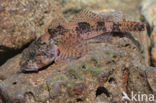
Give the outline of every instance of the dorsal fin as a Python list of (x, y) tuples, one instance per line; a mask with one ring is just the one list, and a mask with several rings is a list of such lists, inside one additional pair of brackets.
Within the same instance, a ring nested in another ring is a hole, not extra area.
[(98, 20), (104, 20), (104, 19), (101, 15), (94, 13), (94, 12), (87, 9), (85, 9), (81, 11), (73, 17), (70, 21), (71, 22), (79, 22), (90, 21), (95, 20), (93, 21)]

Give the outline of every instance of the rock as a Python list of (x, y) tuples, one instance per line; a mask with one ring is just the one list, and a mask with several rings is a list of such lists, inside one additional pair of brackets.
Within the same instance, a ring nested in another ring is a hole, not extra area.
[[(127, 93), (128, 96), (130, 96), (132, 91), (135, 93), (150, 94), (155, 94), (155, 71), (154, 69), (148, 72), (149, 59), (144, 55), (149, 53), (147, 52), (148, 46), (144, 46), (144, 50), (145, 54), (142, 53), (142, 48), (141, 44), (150, 43), (145, 40), (146, 36), (146, 32), (136, 33), (114, 33), (111, 37), (111, 41), (102, 43), (95, 43), (89, 44), (89, 51), (84, 57), (77, 59), (79, 60), (68, 61), (64, 63), (57, 64), (53, 64), (49, 66), (38, 72), (31, 73), (21, 73), (19, 63), (21, 59), (21, 53), (10, 59), (4, 64), (0, 68), (0, 102), (7, 103), (66, 103), (73, 103), (77, 102), (88, 103), (92, 102), (97, 103), (97, 102), (112, 103), (112, 102), (121, 103), (123, 92)], [(31, 27), (30, 29), (36, 34), (32, 41), (37, 35), (41, 35), (44, 31), (43, 29), (47, 26), (44, 23), (50, 22), (49, 19), (51, 20), (51, 12), (47, 12), (51, 6), (48, 7), (45, 2), (50, 2), (50, 5), (52, 1), (43, 0), (45, 1), (32, 1), (30, 7), (35, 8), (41, 12), (35, 12), (37, 16), (32, 17), (32, 20), (26, 22), (31, 22), (37, 30), (34, 32)], [(108, 5), (107, 8), (115, 7), (113, 8), (118, 8), (118, 4), (120, 4), (126, 12), (130, 10), (132, 14), (137, 14), (138, 10), (134, 12), (134, 8), (130, 8), (139, 4), (140, 0), (132, 2), (131, 0), (125, 1), (94, 1), (90, 1), (91, 5), (92, 4), (91, 8), (95, 8), (95, 4), (98, 2), (100, 4), (97, 6)], [(80, 3), (84, 6), (80, 8), (85, 8), (89, 1), (70, 1), (59, 1), (64, 8), (64, 12), (67, 16), (72, 13), (79, 11), (78, 5)], [(124, 15), (119, 15), (117, 19), (111, 18), (106, 19), (120, 20)], [(29, 3), (30, 1), (17, 1), (23, 4), (23, 2)], [(4, 12), (2, 7), (0, 2), (0, 11)], [(34, 10), (30, 8), (30, 12), (28, 9), (28, 14)], [(18, 45), (12, 48), (22, 48)], [(34, 6), (34, 2), (39, 3), (39, 4)], [(133, 4), (133, 6), (126, 6), (129, 4)], [(46, 14), (47, 19), (43, 19)], [(43, 11), (40, 9), (40, 7), (43, 7)], [(73, 9), (76, 4), (76, 9)], [(102, 3), (106, 2), (110, 4)], [(11, 3), (15, 1), (11, 1)], [(75, 2), (79, 2), (78, 4)], [(123, 13), (116, 13), (121, 14)]]
[[(149, 37), (147, 33), (147, 30), (146, 30), (142, 33), (138, 33), (141, 35), (135, 35), (137, 36), (137, 40), (139, 40), (141, 45), (143, 49), (143, 54), (145, 55), (143, 55), (145, 59), (143, 60), (145, 60), (145, 64), (146, 66), (150, 66), (151, 64), (151, 62), (150, 51), (149, 51), (151, 46), (151, 42)], [(135, 37), (135, 36), (134, 35), (134, 37)]]
[[(141, 1), (142, 0), (125, 0), (127, 1), (119, 0), (115, 0), (117, 1), (111, 0), (84, 0), (86, 1), (82, 0), (67, 0), (63, 1), (61, 0), (56, 1), (60, 4), (61, 4), (62, 9), (64, 12), (67, 18), (68, 17), (72, 15), (70, 14), (74, 14), (76, 13), (80, 10), (83, 9), (88, 8), (92, 10), (98, 10), (102, 11), (100, 10), (112, 9), (118, 11), (122, 11), (129, 14), (130, 15), (136, 17), (134, 18), (138, 18), (139, 16), (139, 5)], [(128, 5), (131, 4), (131, 6)], [(120, 4), (120, 8), (119, 6)]]
[[(11, 60), (6, 61), (8, 62), (6, 63), (0, 67), (0, 75), (1, 73), (0, 77), (2, 81), (3, 80), (10, 77), (11, 76), (13, 76), (11, 75), (17, 72), (17, 68), (19, 68), (19, 64), (20, 60), (19, 58), (21, 58), (21, 55), (18, 55), (16, 56), (15, 57), (10, 59)], [(9, 65), (8, 66), (8, 64), (9, 64)]]
[(143, 0), (141, 8), (141, 13), (143, 16), (148, 25), (147, 26), (148, 34), (150, 35), (151, 43), (153, 45), (150, 45), (151, 49), (151, 53), (149, 54), (151, 54), (152, 64), (154, 66), (156, 66), (156, 60), (155, 56), (156, 54), (155, 50), (156, 46), (155, 43), (156, 45), (156, 37), (155, 39), (156, 35), (156, 7), (155, 9), (156, 5), (156, 1), (154, 0), (149, 0), (151, 1), (145, 0)]
[(13, 0), (9, 1), (1, 0), (0, 3), (0, 32), (0, 56), (1, 62), (0, 60), (0, 65), (6, 61), (9, 58), (13, 56), (21, 51), (21, 48), (24, 48), (25, 45), (29, 43), (36, 38), (45, 33), (47, 27), (53, 18), (54, 18), (62, 14), (59, 14), (59, 12), (58, 8), (55, 4), (54, 1), (48, 0)]
[[(145, 19), (149, 24), (151, 28), (152, 31), (152, 28), (156, 26), (156, 7), (155, 9), (156, 5), (156, 1), (154, 0), (149, 0), (151, 1), (145, 0), (143, 0), (141, 6), (141, 13), (144, 17)], [(150, 32), (152, 32), (151, 30)]]
[(57, 9), (53, 2), (48, 0), (31, 0), (27, 1), (15, 0), (17, 1), (14, 0), (10, 1), (1, 1), (0, 10), (0, 20), (1, 18), (0, 27), (1, 32), (0, 37), (0, 46), (3, 46), (13, 48), (21, 48), (23, 45), (28, 43), (33, 40), (36, 36), (40, 36), (41, 35), (45, 32), (44, 30), (47, 25), (52, 19), (52, 18), (56, 16), (58, 14), (55, 14)]
[(0, 83), (0, 97), (4, 103), (9, 103), (16, 102), (21, 103), (25, 102), (26, 103), (37, 103), (42, 102), (57, 103), (82, 102), (86, 103), (93, 102), (104, 102), (109, 103), (116, 102), (120, 103), (121, 101), (122, 92), (125, 91), (128, 95), (132, 91), (136, 92), (134, 93), (140, 92), (144, 94), (152, 94), (153, 92), (148, 84), (145, 73), (144, 69), (145, 63), (144, 65), (144, 60), (139, 50), (133, 41), (126, 37), (122, 36), (117, 36), (120, 34), (116, 34), (112, 37), (112, 41), (105, 43), (89, 44), (89, 52), (83, 57), (77, 60), (71, 61), (65, 62), (67, 63), (55, 64), (51, 65), (45, 69), (40, 71), (36, 73), (21, 73), (19, 65), (21, 55), (18, 55), (8, 61), (2, 66), (0, 68), (1, 72), (0, 73), (0, 79), (2, 80)]
[(153, 29), (152, 33), (150, 37), (151, 41), (151, 54), (152, 66), (156, 66), (156, 28), (154, 28), (154, 31)]
[(149, 68), (145, 70), (148, 70), (146, 72), (148, 81), (152, 90), (153, 90), (153, 91), (156, 96), (156, 68), (150, 67)]

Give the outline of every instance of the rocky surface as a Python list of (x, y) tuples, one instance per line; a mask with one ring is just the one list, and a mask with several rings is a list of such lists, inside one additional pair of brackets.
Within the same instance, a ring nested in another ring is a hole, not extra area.
[[(1, 17), (0, 31), (2, 31), (0, 34), (0, 59), (6, 59), (6, 56), (10, 55), (11, 59), (10, 59), (0, 67), (0, 103), (115, 103), (121, 103), (122, 96), (124, 92), (131, 96), (131, 92), (145, 94), (154, 94), (156, 97), (156, 69), (153, 67), (149, 67), (150, 63), (149, 54), (149, 49), (150, 43), (147, 31), (138, 33), (119, 33), (113, 34), (111, 41), (109, 41), (102, 43), (95, 43), (89, 44), (89, 52), (83, 57), (77, 60), (72, 61), (59, 64), (53, 64), (36, 73), (21, 73), (19, 63), (21, 59), (21, 52), (24, 45), (30, 42), (37, 37), (43, 34), (48, 27), (47, 26), (55, 16), (59, 16), (54, 12), (58, 12), (56, 8), (55, 9), (52, 0), (18, 0), (4, 1), (0, 0), (0, 19)], [(138, 19), (139, 17), (139, 7), (141, 0), (97, 0), (85, 0), (58, 0), (59, 5), (63, 11), (66, 17), (72, 17), (73, 14), (77, 13), (80, 9), (87, 8), (93, 9), (99, 11), (106, 11), (110, 9), (120, 10)], [(107, 20), (119, 21), (123, 19), (124, 17), (121, 12), (115, 12), (116, 17), (110, 18), (113, 16), (108, 16)], [(146, 13), (142, 12), (146, 19), (148, 15), (154, 15), (149, 13), (146, 3), (144, 5)], [(109, 11), (107, 15), (112, 15), (112, 12)], [(135, 103), (135, 101), (128, 101), (131, 103)], [(142, 1), (145, 2), (149, 2), (146, 0)], [(154, 5), (154, 2), (149, 5)], [(13, 56), (18, 53), (15, 57), (11, 57)], [(105, 12), (104, 16), (107, 17)], [(133, 20), (130, 17), (129, 20)], [(147, 22), (149, 22), (147, 18)]]
[(145, 19), (145, 21), (149, 24), (147, 25), (148, 29), (147, 28), (148, 32), (148, 33), (150, 37), (151, 41), (151, 53), (152, 65), (155, 66), (156, 66), (156, 1), (154, 0), (149, 0), (151, 1), (145, 0), (143, 0), (142, 5), (141, 12), (143, 16)]
[(153, 91), (156, 96), (156, 69), (152, 67), (151, 67), (149, 68), (148, 68), (146, 72), (148, 81), (150, 85), (152, 90), (153, 90)]
[[(89, 47), (90, 51), (87, 55), (75, 61), (59, 64), (54, 64), (45, 69), (40, 71), (37, 73), (27, 73), (25, 74), (20, 72), (19, 64), (21, 56), (22, 55), (18, 55), (11, 59), (1, 67), (0, 77), (1, 81), (0, 86), (0, 95), (4, 103), (12, 103), (13, 100), (19, 103), (41, 103), (45, 102), (54, 103), (63, 103), (61, 102), (67, 103), (71, 102), (72, 103), (78, 102), (89, 103), (103, 102), (108, 103), (116, 102), (121, 103), (121, 98), (123, 90), (124, 91), (129, 94), (133, 90), (135, 93), (140, 92), (146, 94), (152, 94), (153, 92), (150, 87), (146, 78), (145, 66), (143, 58), (140, 54), (139, 50), (135, 44), (135, 41), (129, 39), (129, 38), (122, 36), (118, 34), (114, 34), (112, 41), (106, 43), (90, 44)], [(104, 96), (107, 99), (103, 99)]]
[(145, 0), (143, 0), (141, 6), (141, 14), (146, 18), (144, 19), (148, 22), (151, 29), (152, 31), (152, 27), (153, 29), (156, 25), (156, 1), (154, 0), (149, 0), (151, 1)]
[(58, 8), (53, 1), (49, 0), (5, 0), (0, 0), (0, 44), (0, 65), (5, 62), (5, 60), (14, 55), (20, 52), (20, 49), (27, 44), (44, 33), (45, 33), (47, 27), (53, 18), (54, 18), (62, 14), (59, 14), (60, 10), (59, 12)]
[(47, 0), (26, 0), (20, 1), (22, 0), (17, 0), (5, 1), (1, 0), (0, 5), (0, 17), (1, 21), (0, 22), (0, 30), (2, 31), (0, 35), (0, 46), (3, 46), (13, 48), (21, 48), (24, 44), (28, 43), (36, 37), (41, 35), (45, 32), (44, 30), (45, 28), (54, 17), (59, 14), (59, 11), (57, 11), (57, 7), (58, 8), (53, 1)]
[[(87, 9), (96, 10), (101, 10), (99, 11), (103, 10), (105, 11), (106, 9), (110, 9), (119, 11), (123, 11), (124, 13), (128, 13), (128, 14), (133, 16), (137, 18), (139, 18), (139, 5), (141, 1), (142, 0), (125, 0), (127, 1), (123, 0), (84, 0), (86, 1), (82, 0), (57, 0), (58, 3), (61, 4), (62, 9), (66, 15), (66, 17), (68, 17), (82, 9), (89, 8)], [(127, 4), (131, 4), (130, 6)]]

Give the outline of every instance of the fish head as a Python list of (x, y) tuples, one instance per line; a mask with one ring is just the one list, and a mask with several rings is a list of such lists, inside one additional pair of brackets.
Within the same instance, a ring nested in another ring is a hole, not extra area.
[(37, 71), (42, 68), (50, 64), (54, 61), (58, 54), (57, 46), (55, 45), (54, 40), (49, 38), (49, 36), (45, 35), (43, 36), (37, 40), (32, 43), (29, 47), (24, 50), (22, 54), (22, 58), (20, 64), (21, 68), (20, 68), (22, 72), (28, 72)]

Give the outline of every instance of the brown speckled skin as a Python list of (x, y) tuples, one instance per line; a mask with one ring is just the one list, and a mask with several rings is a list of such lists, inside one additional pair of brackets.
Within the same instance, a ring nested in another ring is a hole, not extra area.
[(33, 72), (34, 71), (37, 71), (39, 67), (40, 68), (43, 68), (41, 67), (48, 65), (46, 64), (50, 64), (53, 60), (54, 62), (54, 60), (57, 55), (57, 48), (54, 44), (54, 43), (53, 39), (50, 39), (50, 35), (48, 34), (46, 34), (40, 38), (32, 43), (29, 47), (30, 48), (25, 49), (23, 52), (23, 56), (21, 62), (22, 68), (20, 68), (24, 71), (32, 71), (32, 69), (29, 68), (33, 68)]
[[(71, 60), (74, 59), (79, 58), (84, 55), (87, 51), (87, 40), (88, 40), (108, 32), (121, 32), (138, 31), (142, 31), (145, 29), (145, 25), (143, 23), (130, 21), (118, 21), (120, 22), (107, 21), (103, 18), (92, 12), (84, 10), (75, 16), (79, 16), (78, 17), (74, 17), (69, 23), (61, 24), (59, 24), (50, 30), (44, 35), (37, 40), (32, 43), (29, 48), (25, 49), (23, 53), (23, 60), (21, 60), (21, 70), (24, 71), (37, 71), (47, 65), (53, 62), (58, 62), (62, 60), (67, 60), (67, 59)], [(84, 19), (80, 17), (83, 15)], [(84, 15), (88, 15), (85, 18)], [(87, 20), (85, 19), (88, 18)]]

